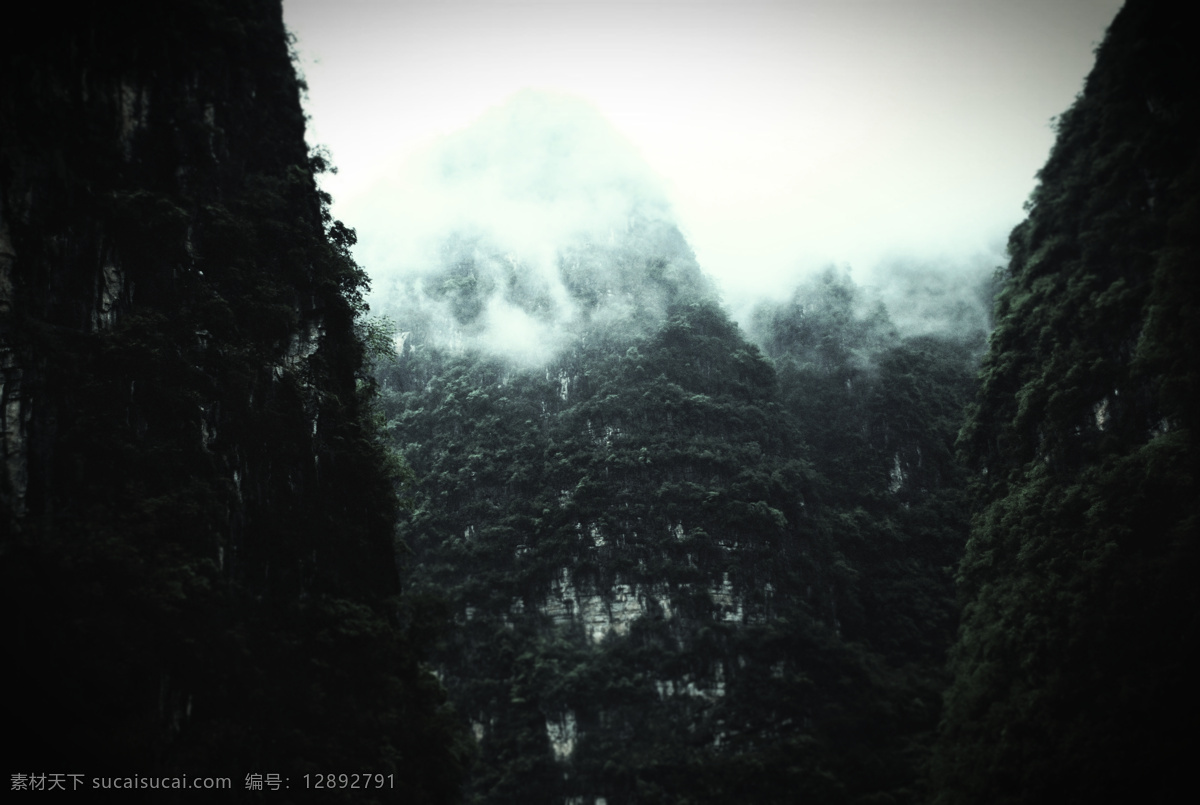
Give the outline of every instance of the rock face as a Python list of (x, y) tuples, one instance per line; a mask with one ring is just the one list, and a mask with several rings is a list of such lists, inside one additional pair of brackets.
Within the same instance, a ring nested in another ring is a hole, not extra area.
[[(354, 329), (366, 277), (347, 254), (354, 234), (329, 216), (304, 139), (304, 120), (278, 2), (119, 3), (61, 16), (49, 8), (0, 54), (0, 518), (5, 609), (14, 640), (9, 668), (21, 696), (5, 705), (5, 721), (24, 737), (17, 766), (53, 771), (79, 767), (221, 775), (360, 767), (389, 772), (379, 747), (389, 740), (432, 762), (403, 785), (427, 798), (453, 789), (449, 734), (438, 734), (436, 691), (379, 601), (398, 590), (391, 538), (396, 501), (381, 448), (373, 440), (359, 383), (364, 349)], [(413, 709), (405, 728), (384, 712)]]

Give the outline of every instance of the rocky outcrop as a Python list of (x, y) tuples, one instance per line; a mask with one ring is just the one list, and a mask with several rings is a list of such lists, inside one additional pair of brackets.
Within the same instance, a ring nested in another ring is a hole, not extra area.
[(552, 582), (549, 594), (539, 610), (558, 626), (579, 624), (591, 642), (599, 642), (610, 633), (621, 635), (627, 634), (632, 623), (650, 612), (656, 612), (669, 619), (671, 615), (670, 596), (665, 583), (646, 587), (623, 582), (619, 576), (611, 586), (601, 591), (584, 586), (582, 595), (573, 583), (569, 568), (562, 568), (561, 575)]

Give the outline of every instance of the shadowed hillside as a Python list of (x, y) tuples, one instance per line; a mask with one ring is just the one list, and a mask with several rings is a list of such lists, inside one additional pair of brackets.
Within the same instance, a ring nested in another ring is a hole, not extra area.
[(307, 153), (299, 94), (278, 2), (81, 6), (73, 16), (42, 8), (6, 45), (0, 59), (0, 505), (0, 565), (11, 656), (5, 723), (20, 740), (9, 765), (14, 773), (231, 777), (235, 795), (254, 797), (243, 781), (250, 772), (290, 777), (293, 800), (304, 773), (369, 771), (414, 802), (447, 801), (456, 789), (454, 733), (444, 720), (437, 681), (419, 669), (393, 559), (397, 472), (373, 431), (358, 325), (366, 276), (348, 255), (354, 233), (331, 218), (313, 175), (327, 166)]
[(1197, 262), (1200, 258), (1200, 109), (1190, 35), (1167, 3), (1131, 0), (1113, 23), (1081, 95), (1057, 123), (1058, 139), (1028, 205), (1029, 215), (1009, 239), (1012, 260), (998, 300), (996, 326), (981, 372), (981, 387), (959, 441), (971, 464), (979, 507), (958, 582), (964, 609), (938, 762), (941, 802), (1093, 802), (1099, 799), (1160, 801), (1188, 788), (1196, 738), (1177, 726), (1195, 722), (1198, 704), (1188, 658), (1197, 650), (1197, 527), (1196, 440)]

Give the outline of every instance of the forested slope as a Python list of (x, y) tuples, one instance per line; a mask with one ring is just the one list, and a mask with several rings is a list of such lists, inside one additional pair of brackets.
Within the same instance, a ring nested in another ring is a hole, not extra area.
[(938, 758), (940, 794), (945, 802), (1024, 802), (1161, 801), (1188, 789), (1196, 741), (1188, 727), (1198, 715), (1192, 660), (1197, 648), (1197, 506), (1196, 466), (1198, 262), (1200, 258), (1200, 74), (1191, 53), (1193, 37), (1167, 3), (1131, 0), (1113, 22), (1082, 93), (1057, 124), (1058, 138), (1029, 204), (1029, 216), (1011, 235), (1009, 273), (998, 300), (996, 327), (981, 373), (982, 386), (961, 437), (980, 504), (959, 579), (965, 618), (952, 661), (954, 675)]
[(324, 160), (309, 157), (299, 96), (278, 1), (119, 4), (34, 9), (0, 54), (0, 411), (3, 466), (0, 475), (0, 566), (8, 631), (6, 727), (18, 742), (8, 755), (11, 772), (133, 776), (230, 776), (242, 796), (246, 773), (290, 775), (292, 792), (270, 793), (281, 802), (303, 797), (302, 773), (388, 773), (411, 802), (447, 801), (456, 790), (454, 736), (440, 713), (440, 692), (402, 628), (393, 547), (396, 472), (372, 429), (358, 326), (366, 277), (349, 256), (354, 234), (331, 217), (313, 178)]
[(401, 524), (410, 589), (431, 603), (444, 600), (449, 628), (434, 661), (457, 709), (474, 731), (480, 749), (469, 792), (478, 802), (795, 802), (797, 797), (834, 802), (881, 795), (912, 802), (919, 797), (925, 753), (938, 718), (944, 654), (955, 624), (951, 573), (965, 537), (964, 481), (951, 449), (984, 334), (905, 337), (849, 278), (831, 271), (798, 288), (791, 302), (763, 307), (754, 329), (772, 361), (722, 311), (673, 224), (633, 216), (625, 233), (604, 245), (582, 241), (561, 251), (557, 269), (577, 311), (548, 363), (529, 365), (469, 346), (468, 335), (498, 299), (547, 320), (555, 315), (546, 295), (529, 294), (528, 267), (485, 240), (452, 236), (416, 292), (393, 299), (400, 351), (376, 367), (391, 439), (414, 471), (413, 514)]

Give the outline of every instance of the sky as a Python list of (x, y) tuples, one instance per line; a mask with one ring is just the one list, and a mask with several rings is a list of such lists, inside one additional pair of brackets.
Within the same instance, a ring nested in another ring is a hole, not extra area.
[(1121, 0), (666, 0), (659, 2), (462, 0), (284, 0), (285, 14), (308, 86), (309, 142), (327, 147), (340, 172), (321, 181), (334, 198), (333, 212), (360, 234), (356, 256), (374, 278), (398, 269), (390, 256), (395, 234), (433, 225), (423, 211), (437, 205), (414, 166), (527, 88), (579, 99), (598, 112), (655, 178), (701, 265), (730, 297), (782, 293), (800, 274), (832, 264), (847, 266), (861, 283), (896, 259), (1002, 263), (1003, 247), (1054, 141), (1051, 119), (1072, 104)]

